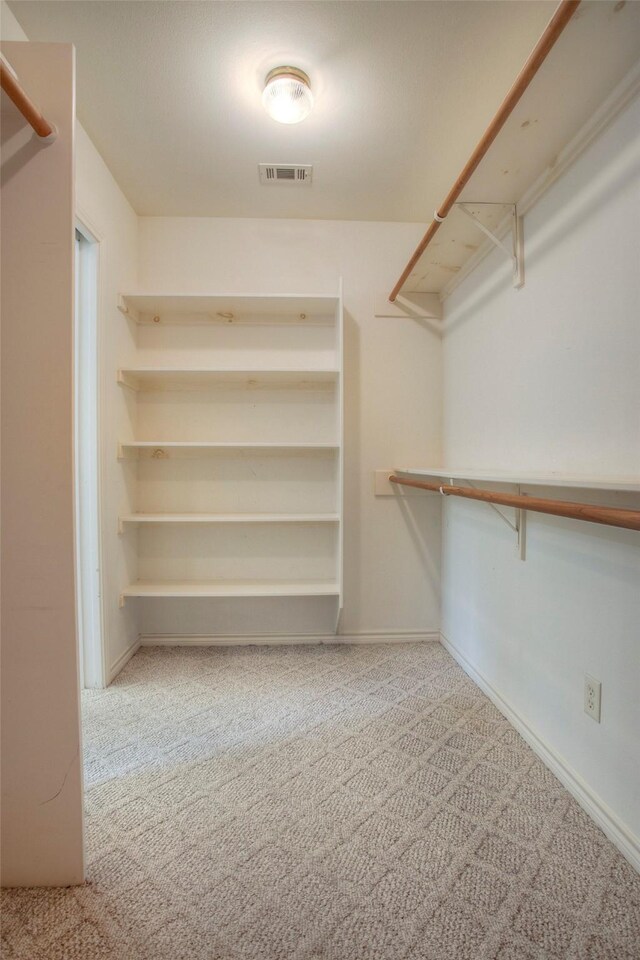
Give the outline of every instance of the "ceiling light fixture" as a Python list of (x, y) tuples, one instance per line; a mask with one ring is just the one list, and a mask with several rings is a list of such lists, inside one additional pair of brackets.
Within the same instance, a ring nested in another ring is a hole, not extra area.
[(265, 86), (262, 96), (262, 102), (268, 114), (278, 122), (288, 124), (298, 123), (307, 117), (313, 107), (313, 97), (308, 76), (300, 69), (288, 66), (282, 66), (274, 69), (269, 72), (265, 80)]

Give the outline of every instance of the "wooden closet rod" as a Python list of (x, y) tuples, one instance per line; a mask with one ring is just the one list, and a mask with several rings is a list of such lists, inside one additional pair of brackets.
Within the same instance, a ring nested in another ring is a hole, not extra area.
[(409, 276), (481, 161), (552, 48), (579, 5), (580, 0), (562, 0), (553, 16), (484, 134), (438, 210), (434, 213), (434, 218), (389, 296), (389, 301), (394, 302)]
[(20, 85), (17, 77), (5, 60), (0, 58), (0, 85), (2, 89), (12, 101), (39, 137), (44, 140), (53, 140), (56, 135), (56, 129), (54, 125), (48, 122)]
[(640, 530), (640, 511), (629, 510), (563, 501), (551, 500), (520, 495), (515, 495), (479, 490), (474, 488), (432, 483), (390, 475), (389, 480), (393, 483), (441, 493), (448, 496), (454, 496), (564, 517), (629, 529)]

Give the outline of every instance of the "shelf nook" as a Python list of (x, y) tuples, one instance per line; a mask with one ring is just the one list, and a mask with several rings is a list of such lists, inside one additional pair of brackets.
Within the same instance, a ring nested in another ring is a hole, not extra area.
[[(118, 308), (135, 326), (137, 349), (136, 362), (120, 368), (117, 374), (134, 435), (120, 440), (117, 451), (132, 494), (117, 523), (126, 553), (136, 559), (133, 581), (120, 587), (120, 603), (136, 598), (141, 602), (165, 599), (228, 600), (243, 598), (325, 598), (333, 604), (332, 624), (336, 630), (342, 603), (342, 505), (343, 459), (342, 309), (340, 296), (276, 296), (124, 294)], [(215, 607), (211, 607), (211, 631), (215, 633)], [(283, 607), (283, 629), (286, 633), (286, 611)]]

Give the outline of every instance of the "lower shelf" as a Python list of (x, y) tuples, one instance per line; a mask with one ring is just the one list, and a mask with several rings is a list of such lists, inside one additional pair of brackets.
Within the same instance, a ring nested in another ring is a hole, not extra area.
[(320, 442), (304, 442), (286, 441), (282, 442), (268, 441), (135, 441), (119, 442), (118, 449), (118, 460), (134, 459), (143, 457), (158, 460), (164, 459), (181, 454), (202, 455), (218, 453), (237, 453), (252, 452), (280, 454), (287, 453), (305, 454), (310, 453), (335, 454), (340, 448), (336, 444)]
[(213, 581), (139, 581), (126, 587), (121, 593), (121, 606), (127, 597), (155, 598), (213, 598), (252, 597), (339, 596), (339, 584), (334, 581), (308, 581), (298, 580), (280, 581), (258, 580), (221, 580)]
[(246, 513), (242, 514), (224, 513), (137, 513), (124, 515), (119, 518), (119, 529), (121, 533), (124, 524), (149, 524), (168, 523), (173, 524), (196, 523), (202, 524), (233, 523), (245, 523), (249, 524), (268, 523), (305, 523), (309, 524), (326, 523), (339, 523), (339, 514), (332, 513), (296, 514), (272, 513)]

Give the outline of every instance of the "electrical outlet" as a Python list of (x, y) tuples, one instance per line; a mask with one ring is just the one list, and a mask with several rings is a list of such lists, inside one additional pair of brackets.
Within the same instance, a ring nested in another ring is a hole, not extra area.
[(584, 691), (584, 710), (591, 718), (600, 724), (601, 716), (601, 682), (585, 674)]

